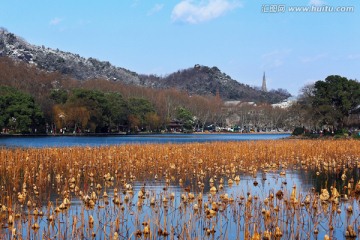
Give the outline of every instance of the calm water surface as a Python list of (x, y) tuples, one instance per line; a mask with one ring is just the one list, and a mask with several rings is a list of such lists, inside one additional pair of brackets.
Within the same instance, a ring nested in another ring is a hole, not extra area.
[[(346, 193), (345, 187), (347, 182), (340, 179), (341, 172), (330, 173), (322, 172), (319, 176), (315, 171), (297, 170), (286, 170), (286, 175), (280, 175), (279, 170), (271, 172), (258, 172), (255, 176), (244, 173), (240, 174), (241, 181), (230, 186), (227, 182), (226, 176), (219, 175), (215, 185), (219, 188), (219, 179), (224, 177), (224, 187), (214, 196), (209, 191), (208, 179), (204, 180), (206, 184), (203, 190), (199, 188), (193, 179), (184, 179), (183, 184), (179, 184), (179, 178), (167, 185), (160, 175), (158, 181), (151, 175), (146, 179), (132, 181), (133, 190), (132, 194), (127, 193), (122, 186), (122, 182), (115, 182), (106, 187), (105, 182), (100, 182), (105, 188), (98, 192), (94, 186), (88, 186), (85, 194), (96, 192), (98, 196), (94, 209), (85, 208), (80, 196), (72, 192), (70, 193), (71, 205), (69, 209), (56, 213), (54, 209), (62, 201), (63, 197), (55, 191), (68, 182), (65, 178), (62, 182), (49, 184), (49, 194), (48, 199), (54, 205), (47, 205), (47, 202), (37, 203), (40, 209), (55, 216), (55, 226), (48, 222), (48, 216), (37, 217), (32, 214), (33, 208), (28, 209), (25, 204), (17, 207), (23, 211), (24, 215), (17, 228), (23, 237), (31, 239), (40, 239), (44, 236), (51, 236), (57, 239), (71, 238), (74, 231), (84, 231), (84, 239), (108, 239), (111, 233), (118, 231), (120, 235), (118, 239), (138, 239), (135, 235), (136, 230), (143, 229), (143, 222), (148, 222), (152, 231), (152, 239), (244, 239), (246, 221), (245, 212), (250, 210), (246, 204), (247, 195), (254, 197), (251, 207), (252, 218), (259, 226), (263, 230), (266, 223), (263, 219), (262, 209), (270, 207), (262, 205), (262, 200), (281, 190), (287, 198), (291, 193), (293, 186), (297, 186), (298, 200), (302, 202), (307, 195), (314, 191), (319, 192), (323, 188), (335, 185), (342, 195)], [(70, 137), (66, 136), (48, 137), (0, 137), (0, 145), (7, 147), (53, 147), (119, 145), (126, 144), (169, 143), (263, 140), (286, 138), (289, 134), (165, 134), (159, 135), (88, 137)], [(297, 210), (294, 216), (287, 215), (295, 212), (290, 211), (277, 213), (271, 212), (271, 215), (280, 214), (276, 223), (270, 223), (269, 227), (280, 226), (285, 226), (282, 239), (294, 239), (295, 235), (302, 239), (323, 239), (325, 234), (329, 233), (329, 221), (327, 212), (331, 210), (331, 204), (324, 205), (319, 203), (319, 208), (315, 209), (304, 206)], [(359, 202), (357, 198), (353, 201), (340, 201), (338, 208), (341, 212), (331, 214), (334, 228), (333, 239), (344, 239), (346, 226), (352, 223), (359, 225)], [(214, 201), (221, 202), (220, 196), (227, 193), (235, 202), (223, 205), (223, 210), (218, 212), (215, 217), (209, 218), (205, 215), (205, 208)], [(182, 195), (188, 196), (189, 191), (197, 197), (201, 192), (204, 196), (201, 204), (196, 199), (183, 202)], [(116, 205), (111, 201), (114, 197), (114, 188), (119, 189), (118, 195), (121, 199), (121, 205)], [(359, 179), (360, 173), (358, 169), (353, 169), (350, 175), (354, 177), (355, 184)], [(159, 229), (166, 230), (171, 234), (167, 237), (161, 237), (156, 234)], [(275, 200), (274, 204), (285, 210), (287, 204), (283, 201)], [(11, 229), (2, 229), (2, 236), (11, 238)], [(96, 224), (92, 229), (88, 225), (89, 216), (94, 217)], [(203, 231), (208, 228), (214, 228), (216, 234), (206, 235)], [(41, 226), (37, 232), (31, 230), (31, 225), (36, 222)], [(110, 202), (106, 204), (102, 195), (105, 190), (108, 194)], [(140, 189), (144, 190), (146, 196), (142, 201), (138, 196)], [(346, 209), (351, 205), (355, 213), (349, 216)], [(195, 204), (200, 205), (200, 210), (195, 213), (193, 209)], [(150, 204), (151, 197), (157, 200), (155, 205)], [(165, 196), (169, 201), (165, 206), (162, 200)], [(119, 225), (115, 228), (115, 224), (109, 224), (119, 221)], [(314, 235), (314, 229), (318, 229), (318, 235)], [(185, 186), (192, 186), (186, 191)], [(97, 233), (95, 237), (91, 237), (93, 233)], [(184, 233), (191, 233), (186, 237)], [(293, 226), (301, 227), (299, 230)], [(175, 196), (171, 201), (170, 196)], [(125, 201), (127, 195), (129, 200)], [(75, 219), (79, 222), (74, 223)]]
[(11, 147), (57, 147), (80, 146), (99, 146), (110, 145), (133, 144), (162, 143), (181, 143), (202, 142), (225, 141), (238, 141), (279, 139), (289, 137), (291, 134), (161, 134), (157, 135), (153, 135), (136, 135), (114, 136), (104, 136), (100, 137), (88, 136), (57, 136), (35, 137), (0, 137), (0, 146)]
[[(110, 185), (106, 190), (109, 195), (110, 201), (108, 205), (104, 203), (102, 196), (103, 191), (97, 191), (92, 187), (89, 192), (96, 191), (99, 198), (94, 209), (84, 208), (81, 200), (72, 194), (72, 203), (71, 208), (56, 214), (59, 225), (55, 228), (48, 222), (46, 216), (33, 219), (31, 212), (20, 228), (23, 229), (23, 236), (28, 236), (33, 239), (39, 239), (43, 235), (57, 236), (60, 232), (64, 238), (70, 237), (74, 216), (79, 220), (85, 219), (85, 227), (88, 232), (87, 239), (108, 239), (110, 231), (114, 231), (107, 223), (116, 221), (120, 219), (119, 229), (120, 239), (138, 239), (133, 234), (139, 229), (143, 229), (142, 222), (149, 222), (151, 229), (166, 229), (171, 235), (167, 237), (159, 237), (154, 231), (151, 239), (244, 239), (245, 211), (249, 210), (246, 206), (246, 199), (249, 194), (255, 198), (251, 207), (252, 219), (264, 225), (261, 209), (269, 207), (262, 205), (262, 199), (268, 197), (270, 193), (275, 193), (280, 190), (284, 192), (284, 196), (290, 196), (293, 186), (297, 186), (299, 201), (303, 201), (306, 195), (310, 193), (313, 186), (323, 183), (323, 177), (334, 179), (328, 183), (333, 184), (335, 179), (332, 174), (328, 175), (316, 176), (314, 171), (287, 171), (285, 176), (280, 176), (278, 171), (266, 173), (259, 172), (255, 177), (242, 173), (240, 182), (229, 186), (225, 177), (224, 188), (215, 196), (210, 194), (208, 186), (202, 190), (196, 187), (192, 188), (191, 192), (197, 196), (201, 192), (204, 196), (200, 211), (194, 213), (193, 206), (199, 202), (195, 199), (183, 202), (182, 196), (187, 194), (183, 188), (190, 183), (184, 180), (184, 184), (173, 184), (167, 185), (162, 179), (156, 180), (149, 178), (143, 182), (137, 181), (133, 182), (133, 194), (118, 191), (122, 203), (116, 207), (111, 200), (114, 195), (114, 188)], [(322, 211), (330, 211), (331, 204), (321, 207), (326, 210), (315, 210), (304, 207), (300, 210), (302, 219), (298, 219), (281, 212), (279, 214), (279, 221), (274, 225), (287, 225), (288, 232), (284, 231), (282, 239), (294, 239), (294, 235), (297, 231), (299, 239), (323, 239), (325, 234), (329, 233), (328, 227), (329, 221)], [(346, 210), (349, 205), (353, 206), (355, 212), (359, 211), (358, 204), (351, 202), (340, 202), (338, 207), (343, 213), (334, 215), (334, 226), (333, 239), (344, 239), (346, 222), (358, 222), (357, 213), (351, 216), (347, 215)], [(220, 202), (219, 194), (228, 194), (236, 202), (227, 204), (222, 211), (218, 211), (217, 217), (207, 218), (204, 212), (207, 204), (215, 200)], [(29, 234), (29, 226), (34, 222), (38, 222), (41, 227), (38, 232)], [(86, 224), (89, 216), (93, 216), (96, 223), (94, 227), (90, 229)], [(62, 201), (62, 197), (55, 194), (49, 197), (54, 204)], [(139, 206), (140, 199), (138, 195), (139, 189), (145, 189), (146, 196)], [(215, 227), (216, 233), (208, 236), (204, 233), (204, 229)], [(185, 237), (183, 226), (187, 226), (187, 231), (191, 234), (190, 238)], [(166, 196), (170, 201), (165, 205), (161, 200)], [(156, 205), (152, 206), (150, 202), (151, 197), (156, 199)], [(275, 201), (275, 205), (284, 206), (284, 201)], [(315, 227), (320, 231), (317, 236), (313, 234)], [(96, 237), (91, 238), (91, 232), (96, 232)], [(292, 227), (301, 225), (301, 229), (298, 230)], [(83, 229), (82, 225), (78, 222), (77, 227)], [(170, 199), (170, 194), (174, 194), (174, 199)], [(129, 200), (125, 202), (125, 196), (129, 196)], [(246, 197), (243, 202), (240, 197)], [(44, 211), (49, 207), (43, 206)]]

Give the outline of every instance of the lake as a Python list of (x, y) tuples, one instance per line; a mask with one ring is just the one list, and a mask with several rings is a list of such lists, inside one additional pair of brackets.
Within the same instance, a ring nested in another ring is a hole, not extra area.
[[(326, 233), (334, 239), (344, 239), (348, 226), (359, 227), (359, 194), (354, 192), (359, 179), (359, 144), (354, 141), (290, 140), (268, 141), (254, 141), (286, 138), (290, 134), (165, 134), (155, 135), (84, 137), (75, 136), (37, 137), (0, 137), (0, 144), (7, 147), (0, 149), (0, 182), (0, 220), (3, 227), (0, 231), (0, 239), (10, 239), (14, 236), (25, 239), (211, 239), (249, 239), (257, 233), (265, 237), (265, 231), (273, 234), (271, 239), (324, 239)], [(333, 196), (325, 200), (318, 198), (325, 188)], [(78, 148), (42, 148), (46, 146), (91, 146)], [(281, 237), (273, 238), (277, 228), (281, 230)], [(333, 188), (338, 189), (340, 195), (334, 198)], [(167, 144), (159, 145), (156, 143), (195, 143), (191, 144)], [(61, 208), (66, 199), (72, 202)], [(198, 142), (214, 142), (211, 144), (198, 144)], [(147, 225), (151, 232), (145, 235)]]
[(272, 140), (290, 137), (290, 134), (153, 134), (149, 135), (141, 135), (93, 136), (28, 136), (0, 136), (0, 146), (11, 147), (33, 147), (37, 148), (42, 147), (58, 147), (81, 146), (102, 146), (111, 145), (134, 144), (161, 143), (183, 143), (200, 142), (233, 141)]

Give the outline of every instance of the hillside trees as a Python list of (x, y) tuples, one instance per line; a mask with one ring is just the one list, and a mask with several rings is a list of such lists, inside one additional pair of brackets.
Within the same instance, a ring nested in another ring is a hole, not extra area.
[(50, 72), (52, 73), (41, 71), (33, 66), (29, 66), (24, 63), (20, 62), (16, 62), (10, 59), (11, 58), (1, 57), (0, 60), (0, 85), (9, 86), (14, 88), (22, 92), (29, 94), (33, 97), (35, 101), (40, 107), (44, 115), (45, 120), (48, 122), (52, 122), (52, 109), (54, 102), (50, 100), (51, 89), (59, 89), (63, 85), (67, 87), (61, 88), (65, 90), (70, 89), (76, 87), (79, 82), (71, 79), (64, 75), (62, 75), (56, 72)]
[(314, 93), (314, 84), (307, 84), (300, 90), (300, 94), (297, 102), (291, 106), (290, 110), (294, 126), (298, 126), (310, 128), (315, 129), (319, 124), (319, 120), (316, 115), (316, 111), (312, 106), (312, 100)]
[(106, 109), (108, 110), (107, 114), (107, 118), (109, 129), (110, 132), (112, 128), (118, 132), (120, 130), (120, 126), (126, 125), (127, 121), (127, 116), (129, 111), (128, 108), (128, 104), (125, 100), (120, 93), (114, 92), (107, 92), (109, 93), (105, 93), (105, 96), (107, 108)]
[(191, 68), (180, 70), (164, 77), (144, 76), (140, 76), (142, 81), (159, 88), (175, 88), (180, 89), (191, 94), (204, 96), (207, 95), (215, 95), (217, 90), (219, 90), (223, 99), (228, 100), (253, 101), (260, 102), (277, 103), (291, 96), (286, 90), (280, 89), (267, 92), (263, 92), (247, 85), (238, 82), (219, 70), (217, 67), (210, 67), (197, 65)]
[(207, 124), (208, 123), (216, 125), (215, 121), (216, 119), (214, 115), (218, 109), (219, 110), (221, 111), (221, 107), (217, 109), (215, 108), (218, 106), (215, 106), (213, 98), (204, 98), (200, 96), (192, 96), (192, 103), (189, 108), (192, 113), (194, 114), (195, 118), (195, 125), (196, 129), (200, 129), (203, 131)]
[(194, 121), (194, 117), (192, 113), (187, 109), (182, 107), (179, 107), (176, 112), (177, 112), (175, 117), (183, 123), (183, 128), (187, 130), (191, 130), (193, 129)]
[(109, 110), (108, 111), (107, 106), (105, 98), (104, 93), (99, 91), (95, 91), (80, 89), (74, 89), (67, 102), (73, 108), (79, 107), (83, 108), (84, 112), (89, 112), (89, 118), (86, 126), (82, 126), (82, 128), (88, 128), (92, 132), (100, 132), (104, 130), (108, 125), (107, 119)]
[(14, 88), (6, 86), (0, 86), (0, 128), (6, 128), (15, 133), (27, 133), (36, 131), (39, 127), (43, 126), (43, 114), (39, 107), (35, 102), (34, 98), (27, 94), (19, 91)]
[(314, 86), (314, 93), (312, 101), (312, 106), (316, 109), (317, 113), (323, 124), (332, 125), (343, 127), (346, 119), (350, 114), (351, 111), (360, 104), (360, 83), (354, 80), (348, 80), (347, 78), (336, 75), (326, 77), (325, 81), (317, 81)]
[(286, 130), (294, 127), (294, 116), (298, 116), (296, 111), (292, 111), (291, 112), (292, 108), (287, 108), (275, 107), (269, 104), (261, 104), (257, 105), (252, 103), (243, 103), (239, 102), (241, 103), (227, 105), (226, 108), (229, 117), (226, 119), (227, 125), (247, 131), (253, 130), (256, 131), (276, 131), (282, 129)]
[(349, 79), (337, 75), (328, 76), (324, 81), (319, 80), (313, 85), (305, 86), (302, 90), (302, 94), (298, 104), (296, 107), (299, 109), (302, 116), (300, 120), (303, 124), (306, 123), (315, 127), (330, 126), (334, 128), (343, 128), (347, 123), (348, 118), (354, 109), (360, 105), (360, 84), (358, 81)]
[(129, 122), (131, 126), (134, 130), (141, 130), (145, 128), (148, 126), (158, 127), (156, 122), (152, 123), (146, 121), (150, 121), (153, 119), (155, 120), (156, 116), (155, 111), (152, 105), (148, 100), (141, 98), (131, 98), (128, 100), (129, 112)]
[(156, 131), (158, 132), (161, 126), (161, 121), (159, 115), (154, 112), (147, 112), (145, 116), (145, 121), (147, 124), (148, 130), (152, 131)]
[(75, 89), (65, 96), (63, 91), (58, 92), (51, 95), (56, 103), (53, 108), (54, 121), (58, 129), (61, 128), (75, 129), (77, 131), (82, 131), (86, 129), (91, 132), (108, 132), (113, 129), (119, 130), (119, 126), (126, 123), (128, 110), (126, 102), (119, 93), (114, 93), (112, 92), (106, 93), (95, 90)]
[(150, 130), (159, 128), (160, 124), (159, 116), (156, 113), (154, 108), (150, 102), (143, 98), (136, 98), (124, 99), (120, 93), (116, 92), (104, 92), (96, 90), (80, 89), (73, 89), (72, 91), (66, 92), (59, 90), (50, 94), (56, 103), (53, 107), (53, 119), (57, 129), (73, 129), (78, 132), (88, 131), (89, 132), (115, 132), (127, 130), (128, 127), (133, 131), (146, 129)]
[[(166, 129), (167, 124), (176, 118), (178, 108), (182, 107), (190, 111), (195, 116), (197, 129), (212, 123), (222, 124), (225, 114), (221, 111), (223, 102), (213, 96), (201, 96), (192, 94), (172, 88), (168, 89), (156, 89), (131, 85), (102, 79), (94, 79), (80, 82), (55, 72), (45, 72), (22, 63), (18, 63), (6, 58), (0, 58), (0, 84), (13, 87), (32, 96), (42, 111), (45, 120), (43, 125), (52, 126), (52, 130), (65, 128), (69, 131), (77, 127), (83, 131), (105, 132), (112, 131), (127, 131), (130, 127), (129, 117), (132, 113), (131, 121), (133, 126), (145, 130), (155, 130)], [(149, 109), (143, 108), (140, 114), (135, 107), (128, 104), (133, 100), (142, 105), (142, 101), (129, 99), (143, 99)]]

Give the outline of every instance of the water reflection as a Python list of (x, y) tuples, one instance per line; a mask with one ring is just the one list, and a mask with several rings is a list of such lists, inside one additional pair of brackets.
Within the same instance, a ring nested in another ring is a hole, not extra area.
[(325, 188), (330, 190), (331, 186), (339, 190), (341, 194), (349, 194), (348, 187), (348, 183), (352, 181), (352, 188), (360, 179), (360, 173), (358, 168), (350, 168), (346, 170), (345, 178), (343, 180), (342, 177), (344, 170), (339, 168), (334, 170), (324, 171), (321, 173), (317, 171), (313, 170), (309, 170), (299, 169), (295, 171), (292, 171), (292, 174), (297, 174), (300, 182), (304, 185), (306, 185), (316, 188), (314, 189), (318, 192)]
[[(346, 235), (353, 236), (358, 227), (359, 202), (355, 192), (360, 192), (360, 184), (355, 186), (358, 180), (358, 142), (346, 141), (347, 148), (340, 147), (333, 153), (327, 150), (342, 144), (336, 141), (326, 142), (325, 153), (318, 150), (324, 141), (281, 141), (199, 144), (129, 145), (120, 147), (31, 149), (3, 149), (0, 153), (0, 180), (1, 186), (0, 199), (1, 239), (21, 238), (32, 239), (138, 239), (255, 239), (261, 237), (265, 239), (323, 239), (326, 233), (331, 238), (343, 239)], [(330, 155), (330, 164), (318, 156)]]
[[(63, 199), (56, 190), (56, 184), (52, 187), (49, 204), (44, 200), (45, 206), (39, 209), (33, 206), (21, 205), (22, 210), (21, 222), (16, 225), (17, 231), (22, 231), (22, 236), (34, 239), (43, 238), (71, 239), (77, 236), (82, 236), (87, 239), (107, 239), (112, 238), (118, 234), (118, 239), (136, 239), (136, 237), (154, 239), (246, 239), (258, 232), (272, 231), (278, 226), (282, 226), (282, 239), (323, 239), (325, 234), (332, 232), (334, 238), (341, 239), (345, 237), (345, 226), (358, 221), (356, 216), (349, 214), (347, 210), (350, 205), (354, 212), (359, 212), (358, 201), (340, 202), (336, 211), (331, 210), (334, 206), (331, 202), (317, 203), (313, 186), (317, 192), (325, 186), (337, 186), (341, 187), (343, 183), (337, 179), (339, 173), (322, 173), (318, 176), (315, 171), (301, 170), (287, 171), (284, 176), (280, 171), (266, 172), (259, 172), (254, 175), (240, 174), (240, 182), (228, 183), (228, 179), (224, 178), (213, 179), (218, 192), (210, 192), (210, 183), (202, 187), (188, 180), (178, 184), (169, 184), (163, 180), (145, 179), (133, 181), (130, 187), (124, 187), (121, 182), (114, 181), (110, 184), (104, 184), (102, 189), (90, 185), (87, 193), (78, 193), (71, 191), (68, 196), (72, 204), (62, 210), (58, 208)], [(310, 196), (311, 201), (310, 205), (292, 205), (290, 201), (294, 186), (296, 186), (296, 197), (298, 202), (304, 202), (306, 195)], [(94, 206), (86, 204), (84, 199), (90, 199), (94, 193)], [(2, 230), (3, 236), (11, 237), (11, 228)], [(36, 224), (40, 225), (37, 231), (29, 231)], [(34, 211), (45, 211), (47, 215), (42, 216)], [(280, 190), (283, 194), (281, 198), (276, 195)], [(331, 232), (329, 225), (335, 227)], [(211, 182), (208, 177), (204, 182)], [(358, 169), (355, 175), (358, 180)], [(146, 228), (150, 231), (147, 235)]]

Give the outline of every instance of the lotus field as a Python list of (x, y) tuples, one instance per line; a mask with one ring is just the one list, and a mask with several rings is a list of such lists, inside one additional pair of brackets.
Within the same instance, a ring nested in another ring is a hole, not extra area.
[(43, 148), (0, 148), (0, 239), (346, 239), (356, 239), (360, 232), (359, 205), (360, 185), (359, 178), (360, 156), (360, 142), (355, 140), (270, 140), (266, 141), (129, 145), (97, 147)]

